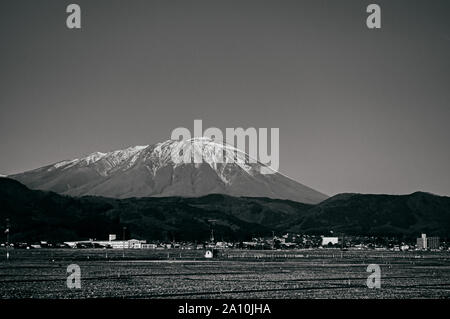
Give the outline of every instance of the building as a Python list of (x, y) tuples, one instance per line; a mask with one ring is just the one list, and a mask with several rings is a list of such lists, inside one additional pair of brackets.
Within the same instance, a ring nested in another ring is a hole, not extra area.
[(402, 244), (400, 247), (400, 248), (402, 251), (406, 251), (410, 249), (410, 246), (405, 244)]
[(146, 249), (157, 249), (158, 245), (154, 244), (149, 244), (143, 243), (141, 246), (141, 248)]
[(440, 238), (438, 237), (427, 237), (426, 234), (422, 234), (420, 238), (417, 238), (417, 249), (425, 250), (430, 249), (439, 249), (440, 245)]
[(144, 240), (131, 239), (129, 240), (119, 240), (105, 241), (107, 240), (101, 241), (95, 240), (83, 241), (65, 242), (65, 244), (73, 248), (75, 248), (80, 245), (84, 246), (93, 247), (101, 247), (117, 249), (139, 249), (145, 247), (146, 241)]
[(337, 245), (339, 241), (339, 238), (337, 237), (322, 237), (322, 241), (321, 245), (324, 246), (333, 245)]
[(416, 248), (418, 249), (425, 250), (427, 249), (427, 239), (426, 234), (422, 234), (421, 237), (417, 238)]
[(434, 250), (435, 249), (439, 249), (440, 247), (440, 238), (438, 237), (428, 237), (427, 240), (428, 249)]

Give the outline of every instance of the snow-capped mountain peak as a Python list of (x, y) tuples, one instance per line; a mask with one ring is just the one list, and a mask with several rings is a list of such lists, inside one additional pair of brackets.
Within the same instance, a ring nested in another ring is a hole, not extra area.
[(266, 174), (269, 167), (250, 158), (248, 154), (229, 145), (207, 138), (194, 138), (189, 140), (170, 140), (152, 145), (136, 146), (109, 152), (95, 152), (83, 157), (64, 161), (23, 173), (10, 176), (32, 188), (49, 190), (73, 196), (94, 195), (123, 198), (128, 197), (171, 196), (200, 196), (212, 193), (220, 193), (236, 196), (267, 197), (293, 200), (308, 203), (317, 203), (328, 197), (295, 181), (275, 171)]

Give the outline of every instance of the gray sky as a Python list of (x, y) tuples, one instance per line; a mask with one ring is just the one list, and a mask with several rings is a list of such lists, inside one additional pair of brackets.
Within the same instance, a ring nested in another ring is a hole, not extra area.
[[(11, 174), (97, 151), (107, 151), (135, 145), (153, 144), (168, 139), (173, 128), (181, 126), (193, 129), (193, 119), (203, 119), (203, 127), (280, 127), (280, 171), (304, 184), (330, 195), (343, 192), (386, 193), (408, 193), (421, 190), (450, 196), (450, 124), (450, 1), (376, 1), (382, 7), (382, 30), (370, 30), (365, 26), (366, 6), (374, 1), (279, 1), (222, 0), (100, 1), (36, 1), (2, 0), (0, 6), (0, 174)], [(78, 3), (82, 10), (82, 30), (67, 30), (65, 7), (71, 3)]]

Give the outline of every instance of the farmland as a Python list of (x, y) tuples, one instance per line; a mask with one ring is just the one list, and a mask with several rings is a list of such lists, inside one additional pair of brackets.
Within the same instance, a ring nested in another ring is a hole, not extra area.
[[(210, 260), (204, 259), (202, 250), (123, 250), (100, 249), (49, 249), (13, 250), (9, 261), (5, 260), (3, 247), (0, 264), (0, 298), (186, 298), (446, 298), (450, 297), (450, 252), (398, 252), (376, 251), (344, 251), (328, 249), (284, 251), (268, 251), (226, 250), (217, 258)], [(378, 264), (381, 268), (381, 289), (368, 289), (365, 282), (370, 274), (366, 271), (368, 264)], [(67, 289), (67, 266), (71, 264), (78, 264), (81, 270), (81, 289)]]

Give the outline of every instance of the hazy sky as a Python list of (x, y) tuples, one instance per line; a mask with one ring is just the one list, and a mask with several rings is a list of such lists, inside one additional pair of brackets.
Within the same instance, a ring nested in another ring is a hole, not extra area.
[[(181, 126), (193, 129), (193, 119), (203, 119), (203, 127), (280, 127), (280, 172), (329, 195), (342, 192), (387, 193), (408, 193), (421, 190), (450, 196), (450, 1), (334, 1), (227, 0), (95, 1), (35, 1), (1, 0), (0, 6), (0, 174), (11, 174), (97, 151), (106, 151), (167, 140), (173, 128)], [(374, 2), (380, 4), (382, 11), (382, 30), (369, 30), (366, 26), (366, 6)], [(82, 30), (66, 29), (66, 5), (77, 2), (82, 8)]]

